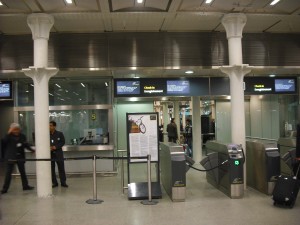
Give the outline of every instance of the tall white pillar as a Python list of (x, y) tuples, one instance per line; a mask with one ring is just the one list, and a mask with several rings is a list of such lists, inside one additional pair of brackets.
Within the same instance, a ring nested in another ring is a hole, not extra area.
[(179, 101), (174, 101), (174, 116), (175, 122), (177, 126), (178, 140), (180, 140), (180, 122), (179, 107)]
[[(251, 67), (249, 65), (243, 64), (242, 53), (242, 41), (241, 43), (243, 29), (247, 21), (245, 14), (239, 13), (226, 14), (222, 19), (222, 23), (225, 28), (227, 36), (228, 41), (229, 61), (229, 66), (222, 66), (220, 69), (229, 76), (230, 80), (231, 107), (231, 129), (232, 143), (237, 144), (242, 144), (243, 148), (246, 154), (246, 142), (245, 119), (244, 96), (243, 79), (245, 75), (251, 71)], [(244, 186), (246, 189), (246, 162), (244, 168)]]
[(167, 126), (170, 122), (169, 118), (169, 114), (168, 103), (163, 103), (163, 128), (164, 142), (167, 143), (168, 141), (167, 130)]
[(201, 116), (200, 101), (200, 97), (196, 96), (193, 96), (191, 100), (192, 106), (192, 134), (193, 140), (192, 138), (193, 144), (192, 142), (193, 158), (197, 164), (198, 163), (201, 161), (202, 157), (202, 150), (201, 123)]
[[(50, 158), (50, 147), (49, 124), (49, 89), (48, 85), (49, 79), (57, 73), (59, 69), (53, 68), (48, 68), (48, 43), (50, 30), (54, 23), (54, 19), (51, 15), (43, 14), (32, 14), (27, 17), (27, 23), (31, 30), (34, 43), (34, 66), (22, 70), (25, 74), (33, 79), (34, 85), (34, 99), (35, 121), (35, 134), (36, 156), (37, 159), (42, 158)], [(51, 163), (48, 161), (36, 161), (37, 181), (37, 191), (38, 197), (52, 197)]]

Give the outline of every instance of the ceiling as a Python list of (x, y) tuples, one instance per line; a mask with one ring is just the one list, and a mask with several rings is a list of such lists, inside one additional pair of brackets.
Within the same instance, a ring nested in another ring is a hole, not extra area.
[(33, 13), (47, 13), (54, 16), (55, 22), (51, 32), (105, 32), (136, 31), (141, 32), (145, 31), (158, 32), (163, 31), (176, 32), (199, 31), (224, 31), (224, 27), (219, 23), (223, 15), (228, 13), (241, 12), (246, 14), (248, 20), (243, 32), (270, 32), (293, 33), (300, 32), (300, 0), (282, 0), (274, 6), (270, 6), (271, 0), (213, 0), (211, 4), (206, 4), (204, 0), (144, 0), (144, 3), (139, 4), (134, 0), (72, 0), (75, 2), (70, 5), (66, 4), (65, 0), (1, 0), (4, 6), (0, 6), (0, 32), (4, 34), (26, 34), (30, 33), (26, 20), (27, 15)]
[[(206, 4), (204, 0), (144, 0), (144, 4), (139, 4), (134, 0), (72, 0), (75, 2), (70, 5), (66, 4), (65, 0), (0, 0), (3, 4), (0, 8), (0, 34), (8, 35), (31, 34), (31, 32), (26, 21), (27, 16), (32, 13), (45, 13), (53, 15), (55, 22), (51, 32), (58, 33), (90, 33), (113, 32), (178, 32), (217, 31), (224, 32), (224, 28), (220, 22), (224, 14), (241, 12), (247, 15), (247, 22), (243, 32), (250, 33), (258, 33), (262, 32), (279, 33), (300, 33), (300, 0), (282, 0), (274, 6), (270, 6), (271, 0), (213, 0), (211, 4)], [(128, 68), (110, 68), (109, 70), (101, 71), (86, 71), (84, 73), (109, 75), (115, 77), (131, 77), (138, 76), (142, 77), (157, 76), (182, 76), (187, 68), (176, 69), (154, 68), (139, 68), (133, 71)], [(300, 68), (257, 68), (253, 71), (253, 75), (263, 75), (273, 73), (280, 74), (280, 71), (285, 74), (300, 74)], [(195, 76), (223, 75), (218, 68), (192, 68)], [(82, 71), (75, 72), (71, 71), (60, 71), (59, 76), (76, 76), (76, 74), (82, 75)], [(2, 74), (2, 76), (17, 77), (23, 73), (19, 71), (17, 73), (9, 74)]]

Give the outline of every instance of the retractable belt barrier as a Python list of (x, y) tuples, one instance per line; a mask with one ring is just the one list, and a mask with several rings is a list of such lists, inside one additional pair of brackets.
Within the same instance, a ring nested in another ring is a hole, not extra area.
[[(150, 155), (145, 156), (125, 157), (107, 157), (92, 155), (94, 156), (84, 157), (74, 157), (59, 159), (44, 158), (34, 159), (0, 159), (0, 163), (3, 162), (11, 162), (16, 163), (16, 162), (37, 161), (62, 161), (83, 160), (87, 160), (92, 159), (93, 161), (93, 198), (86, 201), (87, 204), (99, 204), (103, 202), (103, 200), (97, 199), (97, 191), (96, 170), (96, 160), (99, 159), (110, 160), (114, 160), (143, 159), (147, 159), (148, 164), (149, 164), (151, 159)], [(150, 190), (149, 192), (148, 190), (148, 198), (150, 202), (152, 201), (151, 190), (151, 179), (148, 172), (148, 186)], [(149, 185), (149, 181), (150, 179), (150, 183)], [(150, 175), (151, 176), (151, 172)]]

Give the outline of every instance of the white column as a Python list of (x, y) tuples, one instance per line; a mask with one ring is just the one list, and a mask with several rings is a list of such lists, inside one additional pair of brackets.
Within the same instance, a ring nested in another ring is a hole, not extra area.
[(191, 100), (192, 106), (192, 135), (193, 139), (192, 140), (193, 142), (192, 146), (193, 152), (193, 158), (197, 164), (198, 163), (201, 161), (202, 157), (202, 151), (201, 124), (201, 116), (200, 101), (200, 97), (196, 96), (193, 96)]
[(165, 130), (167, 130), (167, 126), (169, 123), (170, 122), (169, 117), (168, 103), (163, 103), (163, 128), (164, 142), (167, 143), (168, 141), (167, 131)]
[[(43, 14), (32, 14), (27, 17), (27, 22), (32, 32), (32, 36), (34, 41), (34, 66), (22, 70), (25, 74), (33, 79), (34, 85), (35, 133), (36, 155), (36, 159), (43, 158), (50, 158), (50, 154), (49, 119), (49, 89), (48, 85), (49, 79), (57, 73), (59, 69), (53, 68), (48, 68), (48, 42), (50, 30), (54, 23), (54, 19), (51, 15)], [(51, 163), (48, 161), (36, 161), (37, 181), (37, 191), (38, 197), (52, 197)]]
[[(244, 75), (251, 71), (251, 67), (243, 64), (242, 53), (242, 41), (241, 43), (243, 29), (246, 23), (247, 19), (245, 15), (240, 13), (234, 13), (225, 15), (222, 19), (222, 23), (225, 28), (227, 36), (228, 41), (229, 61), (229, 66), (224, 66), (220, 68), (222, 72), (226, 73), (230, 79), (231, 108), (231, 129), (232, 143), (237, 144), (242, 144), (244, 150), (246, 155), (246, 144), (245, 121), (244, 94), (243, 81)], [(244, 186), (246, 189), (246, 162), (244, 168)]]
[(180, 140), (180, 123), (179, 108), (179, 101), (174, 101), (174, 114), (175, 122), (177, 126), (178, 140)]

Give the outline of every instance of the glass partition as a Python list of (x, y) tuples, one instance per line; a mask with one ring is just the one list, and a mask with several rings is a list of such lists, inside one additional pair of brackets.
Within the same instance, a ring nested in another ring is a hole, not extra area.
[[(111, 79), (100, 78), (102, 79), (94, 78), (77, 79), (75, 78), (52, 78), (49, 82), (49, 106), (68, 105), (84, 105), (107, 104), (111, 104)], [(32, 79), (21, 79), (16, 82), (16, 97), (15, 106), (34, 106), (34, 85)]]
[[(109, 144), (109, 138), (110, 128), (111, 124), (109, 124), (110, 119), (111, 109), (80, 109), (78, 110), (51, 110), (49, 113), (49, 121), (55, 121), (57, 124), (57, 130), (62, 131), (64, 134), (67, 145), (94, 145)], [(34, 123), (34, 111), (18, 111), (18, 119), (23, 131), (30, 143), (34, 143), (35, 136), (34, 134), (35, 130)]]

